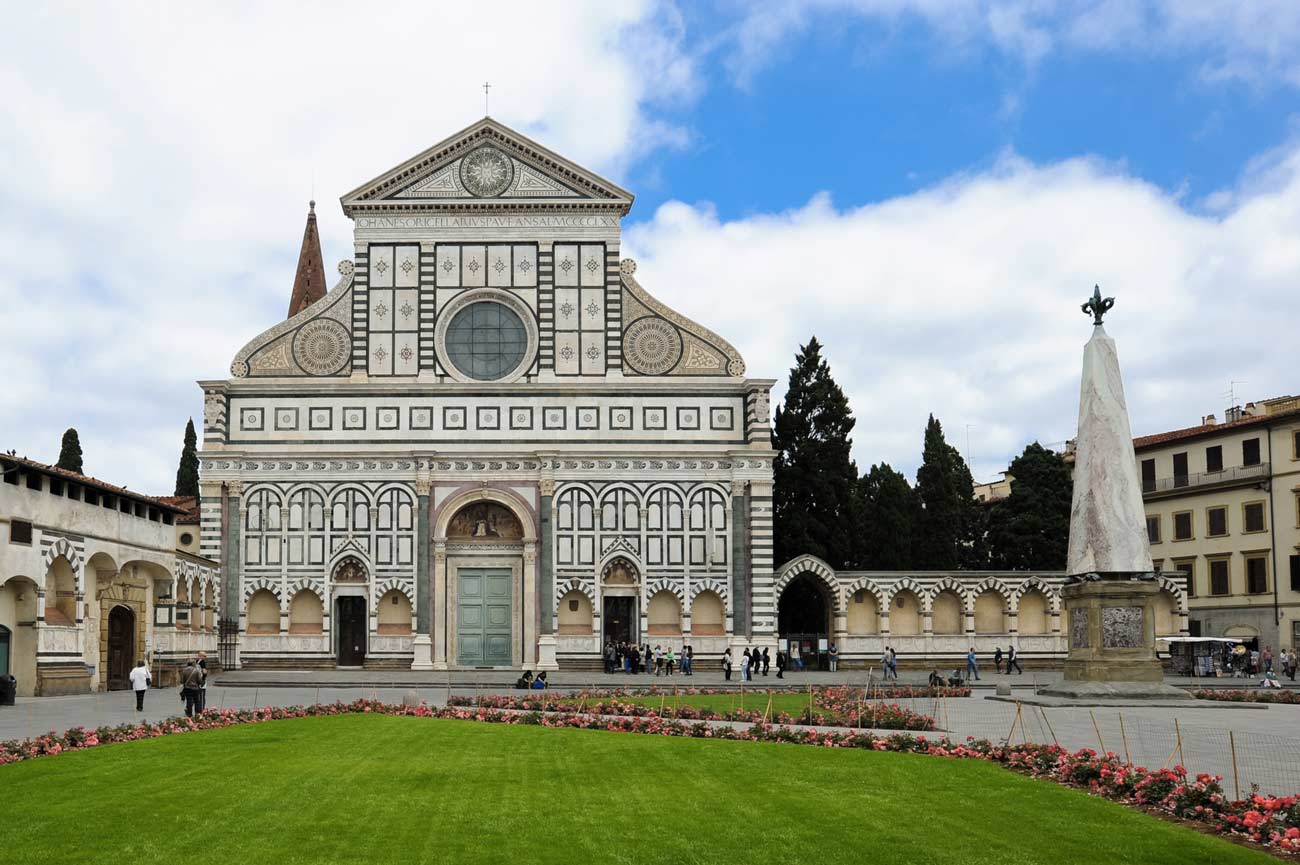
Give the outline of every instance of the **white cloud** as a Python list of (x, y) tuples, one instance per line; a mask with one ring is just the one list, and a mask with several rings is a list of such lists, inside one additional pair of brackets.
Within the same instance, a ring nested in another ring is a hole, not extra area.
[(1222, 416), (1229, 379), (1245, 380), (1247, 399), (1297, 392), (1290, 337), (1300, 326), (1295, 294), (1300, 278), (1300, 147), (1271, 162), (1273, 185), (1240, 191), (1230, 208), (1212, 217), (1188, 210), (1175, 198), (1113, 166), (1084, 158), (1039, 166), (1008, 156), (986, 174), (957, 177), (932, 189), (855, 209), (836, 209), (826, 194), (791, 212), (721, 222), (708, 205), (666, 204), (647, 222), (628, 231), (626, 247), (639, 258), (638, 277), (660, 299), (736, 341), (753, 375), (776, 377), (781, 392), (797, 346), (817, 335), (858, 418), (854, 453), (861, 469), (881, 460), (912, 473), (919, 461), (925, 419), (931, 411), (943, 421), (951, 443), (964, 450), (967, 423), (976, 475), (991, 478), (1032, 439), (1055, 444), (1074, 436), (1082, 346), (1091, 329), (1079, 307), (1096, 283), (1118, 300), (1106, 328), (1118, 341), (1135, 435), (1196, 424), (1204, 412)]
[(610, 4), (592, 0), (559, 4), (384, 4), (245, 5), (33, 4), (9, 10), (0, 37), (0, 87), (7, 105), (0, 127), (1, 307), (6, 328), (0, 359), (7, 381), (0, 393), (0, 446), (52, 461), (65, 426), (80, 428), (88, 471), (136, 488), (170, 493), (186, 415), (202, 413), (196, 378), (221, 377), (239, 346), (285, 314), (308, 199), (315, 189), (327, 264), (351, 255), (351, 226), (335, 204), (337, 196), (482, 116), (484, 79), (492, 82), (491, 114), (584, 164), (617, 177), (630, 160), (654, 148), (683, 144), (688, 133), (664, 119), (665, 111), (693, 99), (699, 80), (674, 9), (649, 2)]

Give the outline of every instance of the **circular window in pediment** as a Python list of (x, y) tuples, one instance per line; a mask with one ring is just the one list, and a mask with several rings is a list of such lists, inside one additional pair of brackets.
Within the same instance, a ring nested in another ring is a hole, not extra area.
[(483, 300), (466, 305), (454, 314), (446, 330), (444, 341), (447, 360), (463, 375), (471, 379), (482, 381), (498, 380), (512, 374), (524, 361), (529, 349), (529, 334), (521, 316), (505, 304), (490, 300)]

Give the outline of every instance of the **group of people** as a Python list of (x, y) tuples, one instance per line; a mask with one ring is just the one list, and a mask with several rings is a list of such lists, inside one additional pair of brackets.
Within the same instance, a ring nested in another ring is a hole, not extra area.
[(666, 649), (657, 644), (652, 649), (649, 643), (641, 645), (607, 640), (603, 652), (605, 673), (609, 674), (620, 672), (627, 674), (641, 673), (655, 675), (674, 675), (680, 665), (681, 675), (693, 676), (694, 649), (689, 645), (684, 646), (679, 654), (671, 645)]
[[(749, 647), (744, 648), (737, 662), (729, 646), (722, 654), (722, 663), (725, 680), (730, 681), (733, 671), (738, 671), (742, 681), (751, 681), (758, 675), (768, 676), (772, 659), (766, 646), (760, 651), (756, 646), (752, 651)], [(788, 658), (784, 652), (778, 650), (776, 658), (778, 671), (777, 678), (783, 678), (783, 671), (788, 668)]]
[[(188, 659), (181, 672), (180, 698), (185, 710), (186, 717), (193, 717), (205, 711), (208, 680), (206, 654), (200, 651), (196, 657)], [(145, 695), (153, 680), (145, 661), (141, 658), (128, 676), (135, 699), (137, 712), (143, 711)]]
[[(1011, 675), (1013, 668), (1017, 674), (1024, 674), (1019, 661), (1018, 651), (1015, 646), (1011, 644), (1005, 654), (1000, 646), (996, 648), (994, 655), (994, 662), (997, 673), (1004, 673)], [(967, 667), (967, 680), (980, 680), (978, 659), (975, 648), (971, 646), (966, 657)]]
[(1258, 675), (1266, 679), (1273, 673), (1273, 679), (1277, 679), (1277, 670), (1294, 682), (1300, 661), (1296, 651), (1289, 651), (1285, 648), (1275, 657), (1270, 645), (1265, 645), (1262, 651), (1257, 649), (1249, 649), (1243, 644), (1233, 645), (1225, 642), (1222, 657), (1222, 668), (1225, 675), (1252, 678)]
[(515, 684), (515, 689), (534, 690), (545, 690), (549, 685), (546, 671), (540, 671), (534, 676), (530, 670), (525, 670), (523, 674), (517, 680)]

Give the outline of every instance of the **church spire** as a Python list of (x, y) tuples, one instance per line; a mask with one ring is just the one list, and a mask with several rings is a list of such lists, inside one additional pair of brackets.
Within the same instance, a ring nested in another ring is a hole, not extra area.
[(325, 284), (325, 275), (313, 199), (309, 204), (309, 210), (287, 317), (292, 317), (323, 297), (327, 292)]

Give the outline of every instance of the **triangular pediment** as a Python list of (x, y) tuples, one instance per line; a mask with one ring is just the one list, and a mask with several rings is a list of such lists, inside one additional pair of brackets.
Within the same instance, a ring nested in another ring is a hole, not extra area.
[(368, 210), (424, 210), (472, 206), (476, 209), (492, 208), (545, 207), (614, 208), (625, 214), (634, 198), (628, 191), (550, 151), (525, 136), (487, 117), (341, 197), (345, 215)]

